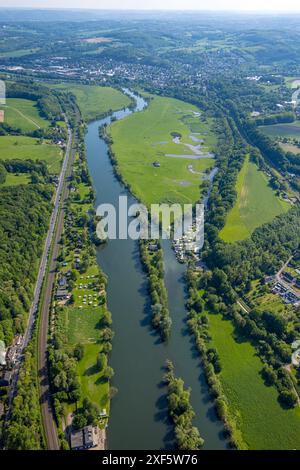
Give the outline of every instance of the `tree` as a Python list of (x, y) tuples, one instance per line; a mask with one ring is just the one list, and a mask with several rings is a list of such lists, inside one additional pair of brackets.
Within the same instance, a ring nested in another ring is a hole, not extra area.
[(279, 401), (283, 407), (290, 408), (294, 408), (298, 402), (298, 400), (297, 396), (294, 391), (288, 390), (283, 390), (279, 395)]
[(262, 370), (262, 376), (265, 381), (266, 384), (271, 386), (272, 385), (276, 382), (277, 377), (276, 373), (272, 367), (265, 365)]
[(103, 373), (103, 377), (108, 380), (111, 380), (112, 379), (114, 375), (114, 371), (112, 367), (107, 366)]
[(74, 351), (74, 355), (79, 362), (82, 358), (84, 354), (84, 345), (80, 343), (79, 343), (75, 346)]
[(106, 365), (107, 361), (106, 355), (101, 352), (99, 352), (97, 356), (96, 366), (97, 366), (98, 371), (102, 371)]
[(72, 420), (72, 425), (74, 429), (80, 429), (86, 426), (87, 424), (87, 418), (81, 413), (79, 413), (75, 415), (73, 421)]

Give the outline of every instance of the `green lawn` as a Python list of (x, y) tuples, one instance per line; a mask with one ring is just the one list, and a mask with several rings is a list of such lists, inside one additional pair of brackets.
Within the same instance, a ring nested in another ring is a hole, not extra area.
[(64, 310), (64, 315), (66, 330), (67, 331), (68, 343), (74, 345), (78, 343), (94, 343), (98, 341), (100, 337), (100, 329), (98, 328), (98, 324), (101, 318), (102, 314), (102, 308), (100, 307), (93, 309), (89, 308), (81, 309), (74, 307), (66, 307)]
[[(130, 186), (133, 193), (142, 201), (149, 205), (153, 203), (192, 203), (199, 200), (203, 174), (204, 170), (211, 169), (214, 165), (214, 158), (195, 159), (182, 157), (178, 158), (167, 156), (165, 154), (186, 155), (194, 155), (193, 150), (184, 144), (196, 146), (200, 143), (191, 138), (192, 132), (194, 138), (201, 139), (201, 151), (205, 154), (212, 151), (215, 143), (215, 137), (211, 130), (213, 124), (211, 120), (204, 120), (199, 114), (199, 109), (192, 105), (175, 99), (154, 96), (151, 100), (148, 108), (144, 111), (133, 114), (122, 120), (112, 124), (109, 129), (113, 141), (112, 149), (117, 158), (119, 169), (124, 179)], [(173, 143), (173, 132), (181, 135), (180, 143)], [(160, 167), (153, 167), (154, 161), (159, 161)], [(188, 167), (192, 164), (192, 170)]]
[(42, 160), (46, 163), (50, 173), (59, 173), (61, 165), (62, 155), (61, 149), (57, 146), (46, 142), (42, 144), (38, 144), (38, 139), (24, 136), (0, 136), (0, 151), (1, 159), (5, 160), (8, 159), (23, 159)]
[(102, 372), (97, 371), (95, 360), (101, 348), (99, 344), (86, 344), (84, 348), (84, 357), (79, 361), (78, 368), (79, 379), (81, 384), (82, 395), (87, 397), (98, 406), (101, 410), (105, 408), (107, 413), (109, 413), (109, 382), (101, 380)]
[(63, 84), (54, 85), (55, 88), (61, 88), (73, 93), (76, 97), (79, 108), (83, 117), (87, 122), (97, 118), (105, 113), (118, 110), (128, 106), (131, 102), (130, 98), (118, 90), (110, 87), (105, 87), (86, 85), (78, 85), (62, 83)]
[(259, 126), (260, 131), (261, 131), (267, 136), (271, 138), (282, 137), (293, 138), (300, 139), (300, 121), (294, 121), (293, 123), (289, 123), (277, 124), (265, 126)]
[(101, 409), (106, 408), (107, 414), (109, 411), (109, 382), (101, 380), (102, 372), (97, 371), (96, 364), (97, 355), (101, 350), (101, 344), (98, 342), (100, 338), (100, 330), (98, 326), (102, 313), (102, 308), (98, 307), (94, 309), (88, 308), (81, 309), (74, 307), (65, 307), (63, 313), (64, 317), (65, 329), (67, 333), (68, 344), (73, 345), (81, 342), (84, 346), (84, 356), (79, 362), (77, 368), (82, 390), (82, 397), (87, 397)]
[(21, 174), (7, 173), (5, 182), (2, 186), (1, 184), (2, 187), (7, 186), (13, 186), (23, 184), (28, 184), (30, 181), (30, 176), (26, 174)]
[(237, 199), (227, 218), (226, 224), (220, 233), (220, 237), (227, 242), (233, 242), (247, 238), (256, 228), (270, 221), (276, 216), (289, 209), (292, 206), (278, 198), (268, 184), (268, 180), (265, 174), (258, 170), (257, 166), (246, 158), (243, 166), (238, 176), (236, 187), (237, 195)]
[(15, 128), (21, 129), (22, 132), (30, 132), (43, 127), (47, 127), (51, 124), (49, 121), (41, 117), (35, 101), (30, 100), (26, 99), (14, 98), (8, 98), (6, 101), (6, 105), (1, 107), (5, 112), (5, 122), (12, 127)]
[(263, 365), (260, 359), (256, 356), (254, 348), (248, 342), (244, 342), (240, 339), (234, 340), (234, 327), (230, 321), (222, 319), (221, 315), (210, 314), (209, 316), (212, 345), (217, 348), (222, 366), (220, 378), (232, 412), (236, 417), (244, 439), (250, 449), (264, 450), (271, 449), (277, 450), (290, 449), (300, 449), (300, 407), (290, 410), (283, 410), (277, 400), (277, 391), (272, 387), (266, 387), (260, 374)]

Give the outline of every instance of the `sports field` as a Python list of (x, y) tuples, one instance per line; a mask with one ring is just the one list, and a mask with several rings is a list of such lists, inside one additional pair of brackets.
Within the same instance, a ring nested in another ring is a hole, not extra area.
[(0, 136), (0, 151), (1, 159), (5, 160), (12, 159), (20, 159), (24, 160), (28, 159), (37, 160), (44, 160), (50, 173), (59, 173), (62, 159), (62, 151), (58, 146), (46, 142), (40, 145), (38, 139), (25, 136)]
[(130, 98), (118, 90), (110, 87), (105, 87), (86, 85), (71, 85), (63, 83), (62, 84), (54, 85), (55, 88), (61, 88), (74, 94), (84, 120), (89, 121), (93, 120), (110, 111), (114, 111), (119, 110), (129, 105), (131, 102)]
[(268, 184), (268, 180), (265, 174), (259, 170), (255, 164), (249, 161), (249, 158), (247, 157), (239, 174), (236, 185), (237, 198), (233, 208), (229, 212), (225, 226), (220, 233), (220, 237), (227, 242), (233, 242), (247, 238), (258, 227), (272, 220), (278, 215), (288, 210), (292, 206), (277, 197), (274, 192)]
[(175, 99), (155, 96), (151, 100), (146, 110), (132, 114), (126, 118), (111, 125), (108, 131), (113, 139), (112, 150), (117, 159), (118, 168), (124, 179), (129, 185), (131, 190), (138, 198), (149, 206), (152, 203), (192, 203), (200, 199), (203, 172), (211, 170), (214, 166), (214, 161), (212, 153), (215, 140), (212, 130), (213, 124), (212, 120), (205, 120), (200, 113), (199, 109), (192, 105)]
[(36, 102), (31, 100), (18, 98), (7, 98), (5, 106), (0, 106), (0, 108), (4, 110), (5, 114), (5, 122), (11, 127), (19, 129), (23, 132), (30, 132), (40, 128), (47, 127), (50, 125), (50, 122), (40, 116), (39, 111), (37, 107)]
[(242, 432), (244, 440), (250, 449), (267, 450), (300, 449), (300, 407), (286, 411), (280, 406), (277, 400), (278, 394), (275, 388), (266, 386), (260, 374), (263, 364), (257, 356), (253, 346), (239, 337), (235, 338), (234, 328), (231, 321), (222, 319), (221, 315), (209, 314), (210, 331), (212, 338), (211, 345), (217, 349), (222, 366), (222, 370), (219, 376), (223, 385), (225, 394), (228, 399), (231, 412), (236, 416), (238, 425)]

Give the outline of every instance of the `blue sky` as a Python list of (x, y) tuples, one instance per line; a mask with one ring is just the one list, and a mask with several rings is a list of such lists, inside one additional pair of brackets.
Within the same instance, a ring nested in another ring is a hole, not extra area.
[(274, 11), (300, 11), (300, 0), (268, 0), (173, 0), (85, 0), (83, 3), (82, 0), (49, 0), (0, 0), (0, 7), (24, 7), (47, 8), (78, 8), (101, 9), (146, 9), (195, 10), (215, 10)]

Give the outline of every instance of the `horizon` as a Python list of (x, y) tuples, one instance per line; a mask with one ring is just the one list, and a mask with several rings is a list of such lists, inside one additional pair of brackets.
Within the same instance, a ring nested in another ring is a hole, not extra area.
[(163, 8), (155, 6), (161, 3), (159, 0), (152, 0), (148, 7), (148, 0), (143, 2), (142, 8), (138, 3), (138, 0), (126, 0), (125, 4), (120, 0), (104, 0), (101, 6), (97, 5), (97, 0), (87, 0), (84, 7), (79, 0), (65, 0), (66, 5), (61, 7), (58, 0), (33, 0), (29, 1), (19, 0), (13, 0), (9, 2), (9, 5), (0, 0), (0, 9), (15, 10), (39, 10), (80, 11), (115, 12), (120, 11), (154, 13), (168, 12), (199, 13), (212, 13), (263, 14), (287, 14), (300, 13), (300, 5), (294, 0), (288, 0), (285, 4), (284, 8), (281, 7), (282, 2), (279, 0), (268, 1), (261, 4), (260, 0), (254, 0), (250, 3), (254, 6), (249, 8), (246, 4), (242, 9), (238, 0), (211, 0), (209, 8), (200, 5), (194, 0), (187, 0), (185, 3), (186, 7), (181, 7), (182, 0), (165, 0)]

